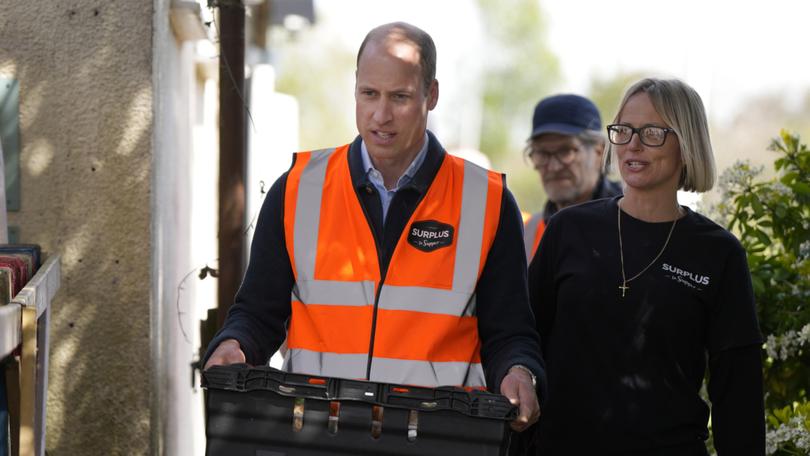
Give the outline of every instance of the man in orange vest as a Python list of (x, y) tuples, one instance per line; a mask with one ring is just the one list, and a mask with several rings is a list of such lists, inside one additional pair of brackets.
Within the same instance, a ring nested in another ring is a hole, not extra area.
[(602, 171), (602, 157), (605, 145), (600, 114), (593, 102), (581, 96), (569, 94), (546, 97), (535, 106), (531, 133), (527, 147), (528, 157), (539, 174), (548, 199), (543, 211), (534, 214), (527, 220), (524, 230), (524, 240), (527, 259), (531, 261), (538, 246), (547, 221), (552, 215), (562, 208), (594, 199), (611, 197), (621, 193), (621, 185), (606, 179)]
[(261, 210), (245, 277), (224, 326), (209, 346), (206, 366), (236, 363), (266, 364), (273, 353), (285, 343), (283, 370), (318, 375), (427, 386), (454, 385), (488, 389), (505, 395), (521, 409), (511, 427), (521, 431), (538, 419), (539, 405), (535, 387), (544, 392), (545, 378), (533, 317), (529, 308), (519, 210), (501, 175), (447, 154), (433, 134), (426, 130), (428, 112), (436, 106), (440, 89), (435, 78), (436, 52), (431, 36), (410, 24), (394, 23), (372, 29), (358, 51), (355, 94), (358, 136), (352, 143), (339, 147), (295, 154), (292, 167), (271, 188)]

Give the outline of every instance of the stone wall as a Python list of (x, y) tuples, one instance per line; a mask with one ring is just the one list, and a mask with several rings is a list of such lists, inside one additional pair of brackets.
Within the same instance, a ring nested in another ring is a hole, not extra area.
[(51, 347), (46, 448), (50, 456), (79, 455), (145, 454), (156, 450), (151, 421), (153, 370), (150, 355), (152, 224), (150, 212), (153, 165), (154, 94), (153, 85), (153, 2), (144, 0), (111, 1), (73, 0), (69, 1), (3, 1), (0, 17), (0, 77), (17, 79), (20, 83), (21, 183), (21, 210), (9, 214), (9, 224), (19, 227), (21, 241), (41, 244), (45, 251), (62, 254), (62, 287), (55, 300), (51, 323)]

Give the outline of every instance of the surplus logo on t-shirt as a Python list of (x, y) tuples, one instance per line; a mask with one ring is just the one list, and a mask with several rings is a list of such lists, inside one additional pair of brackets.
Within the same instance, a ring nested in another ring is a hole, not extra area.
[(408, 243), (420, 250), (426, 252), (430, 252), (443, 247), (449, 247), (452, 243), (454, 231), (453, 226), (433, 220), (417, 221), (410, 226), (408, 234)]
[(663, 262), (662, 268), (664, 271), (672, 273), (668, 276), (673, 280), (678, 282), (693, 289), (702, 290), (701, 286), (708, 286), (710, 282), (710, 277), (706, 275), (697, 274)]

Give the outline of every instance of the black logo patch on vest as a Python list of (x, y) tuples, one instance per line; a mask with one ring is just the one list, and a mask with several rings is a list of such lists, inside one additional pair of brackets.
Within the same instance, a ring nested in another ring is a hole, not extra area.
[(420, 250), (426, 252), (430, 252), (441, 248), (451, 246), (453, 239), (454, 229), (451, 225), (432, 220), (425, 221), (416, 221), (410, 226), (408, 234), (408, 243)]

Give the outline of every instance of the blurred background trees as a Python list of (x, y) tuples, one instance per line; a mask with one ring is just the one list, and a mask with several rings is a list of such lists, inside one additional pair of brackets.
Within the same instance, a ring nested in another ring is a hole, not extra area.
[(551, 93), (561, 80), (557, 58), (547, 46), (545, 18), (538, 2), (533, 0), (479, 0), (487, 33), (486, 46), (481, 55), (485, 58), (484, 107), (480, 146), (481, 150), (490, 157), (495, 168), (506, 173), (508, 186), (515, 195), (523, 211), (534, 212), (540, 209), (545, 201), (545, 196), (537, 174), (523, 157), (523, 150), (531, 129), (531, 122), (534, 105), (543, 97)]

